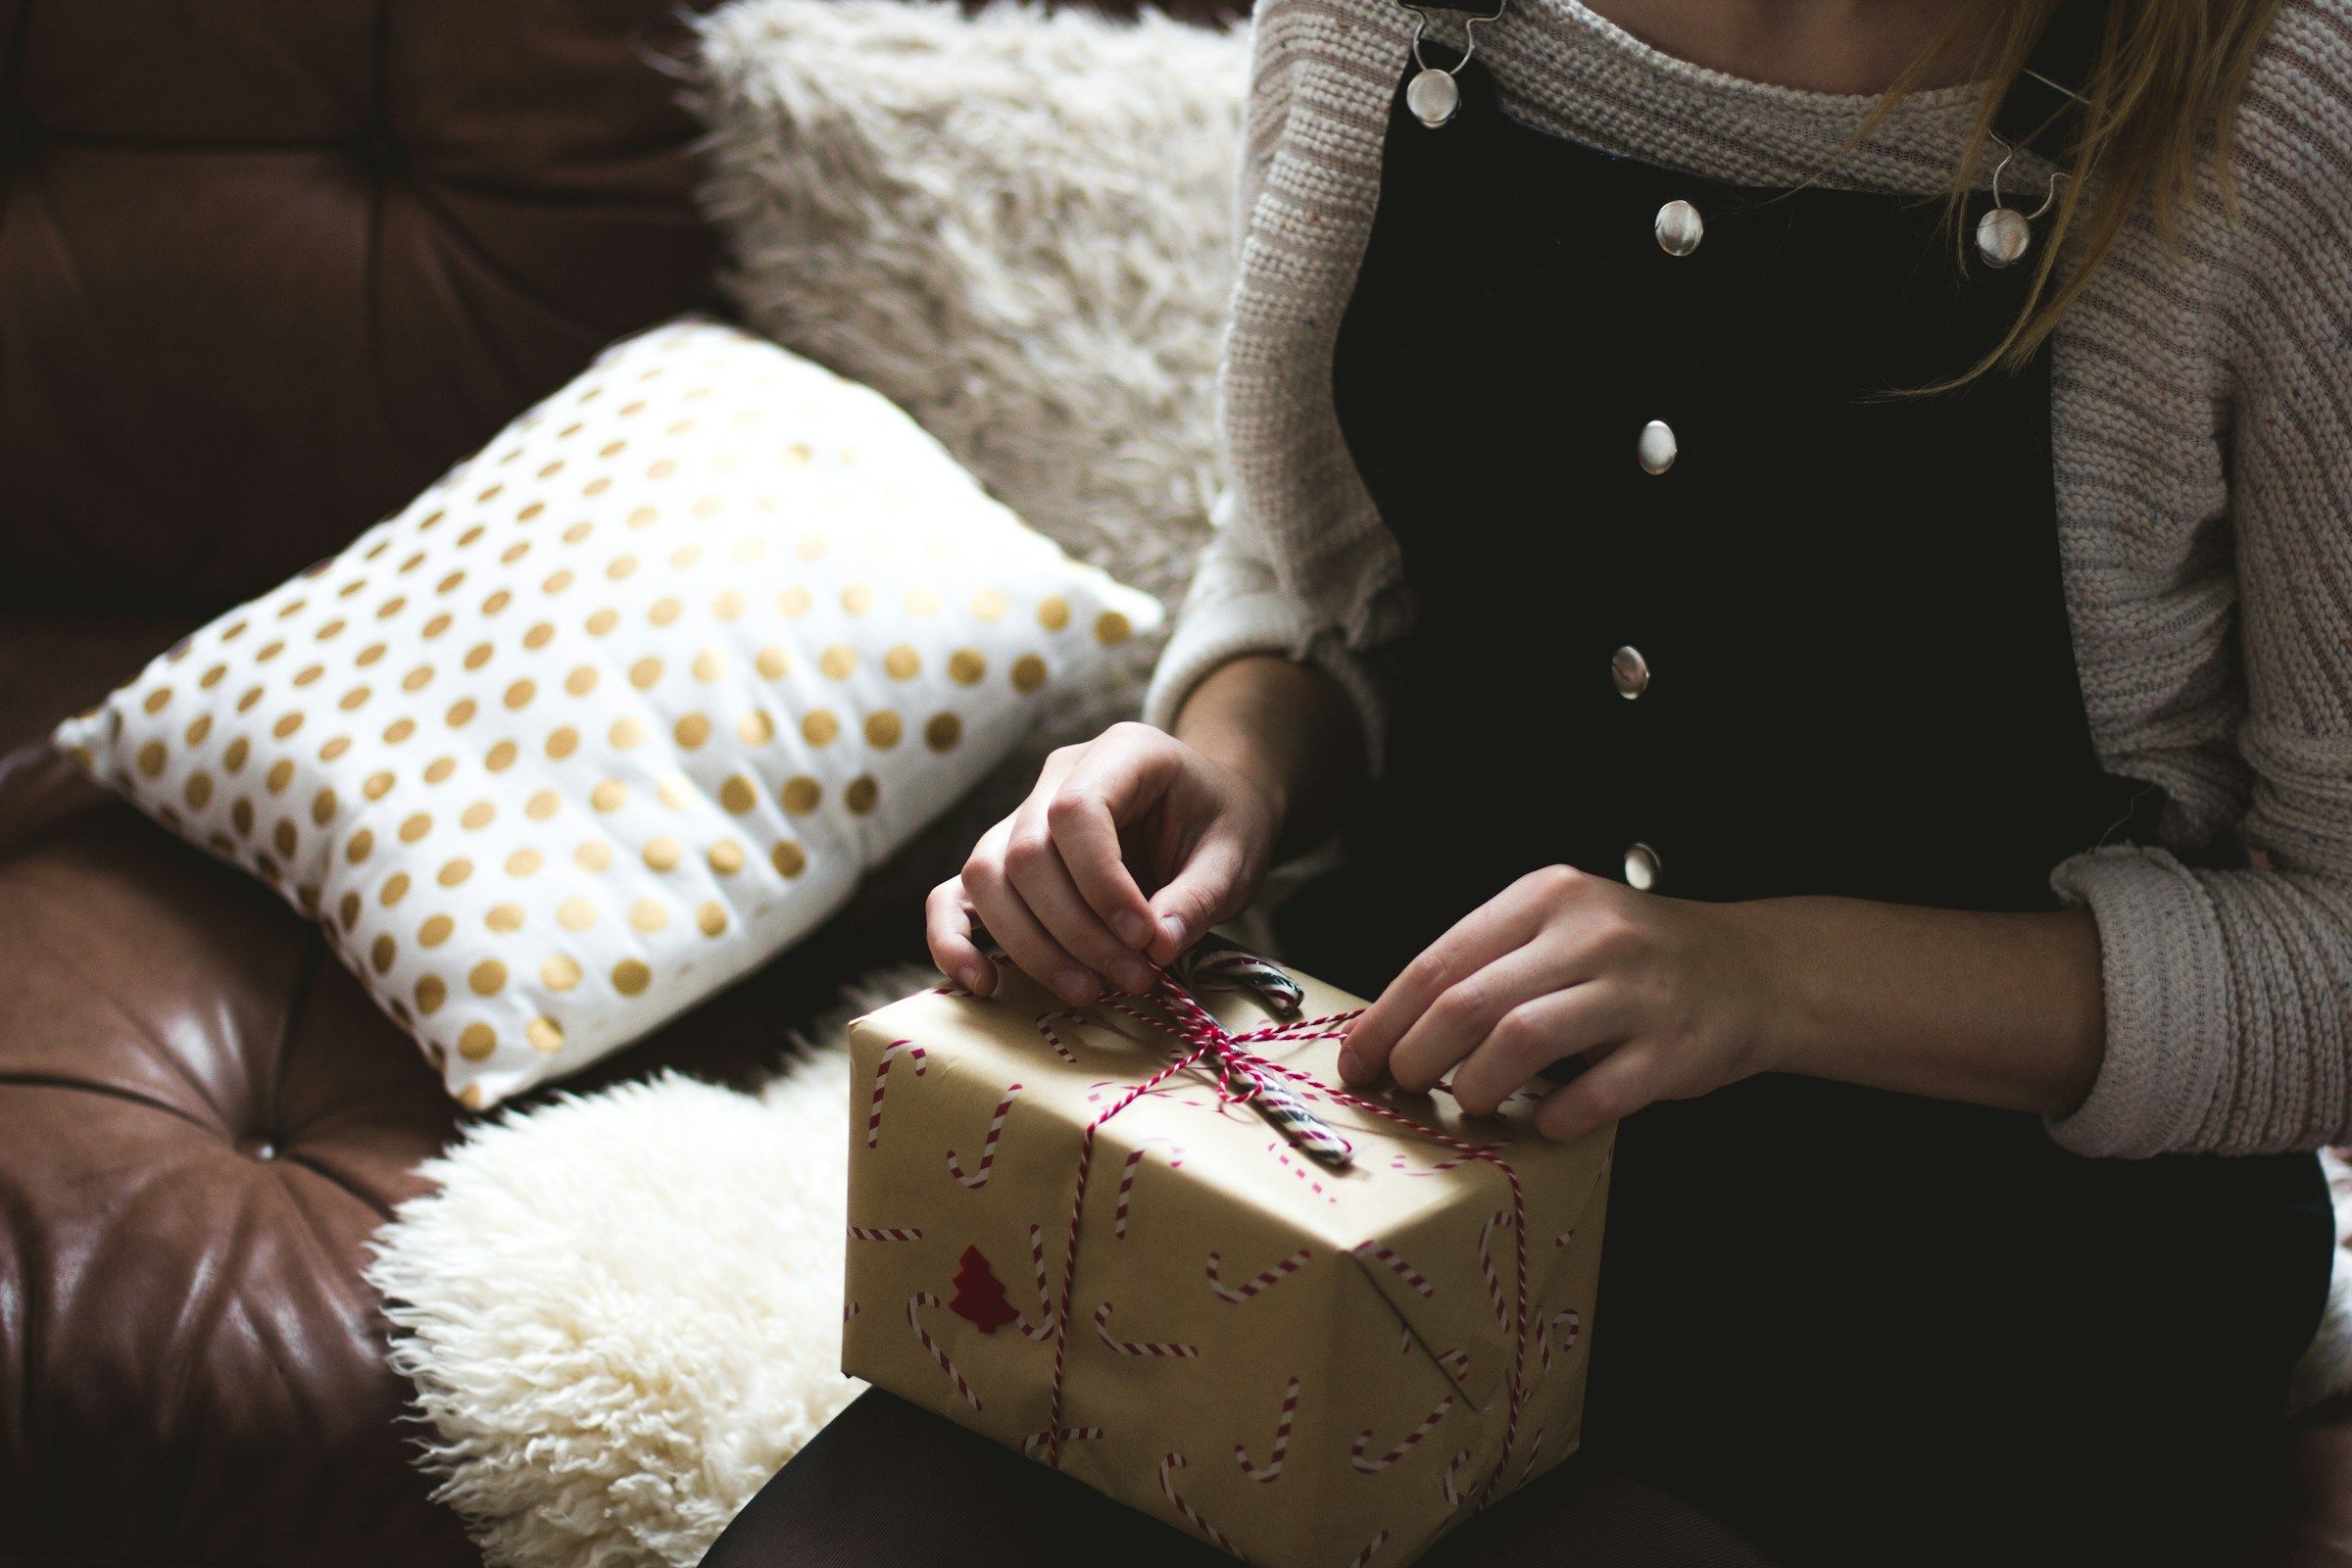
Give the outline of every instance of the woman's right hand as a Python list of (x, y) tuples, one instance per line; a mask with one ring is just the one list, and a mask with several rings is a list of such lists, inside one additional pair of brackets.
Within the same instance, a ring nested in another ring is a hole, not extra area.
[(989, 996), (997, 983), (994, 964), (976, 943), (974, 927), (981, 924), (1021, 969), (1075, 1006), (1110, 994), (1147, 992), (1158, 966), (1167, 964), (1217, 922), (1241, 911), (1254, 895), (1272, 859), (1283, 812), (1270, 788), (1150, 725), (1117, 723), (1094, 741), (1054, 752), (1023, 806), (982, 837), (959, 874), (936, 887), (927, 901), (925, 934), (940, 971), (978, 996)]

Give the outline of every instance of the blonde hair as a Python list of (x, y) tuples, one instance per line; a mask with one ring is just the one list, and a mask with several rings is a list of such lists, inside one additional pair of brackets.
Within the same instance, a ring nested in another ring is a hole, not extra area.
[[(2214, 194), (2235, 216), (2229, 171), (2236, 115), (2253, 60), (2280, 0), (2111, 0), (2087, 80), (2071, 84), (2083, 99), (2077, 144), (2064, 152), (2064, 171), (2045, 235), (2040, 238), (2026, 304), (2002, 342), (1958, 381), (2025, 364), (2049, 337), (2110, 252), (2127, 223), (2143, 206), (2169, 243), (2183, 206), (2203, 199), (2198, 171), (2208, 155), (2219, 174)], [(1881, 102), (1863, 135), (1907, 92), (1957, 66), (1992, 85), (1954, 173), (1950, 197), (1955, 222), (1971, 187), (1970, 175), (1995, 147), (1994, 115), (2063, 0), (1958, 0), (1936, 36)]]

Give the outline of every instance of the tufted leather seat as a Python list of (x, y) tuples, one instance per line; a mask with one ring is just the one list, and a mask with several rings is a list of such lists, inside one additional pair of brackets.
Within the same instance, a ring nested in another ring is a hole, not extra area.
[[(653, 60), (680, 43), (667, 0), (0, 0), (0, 1559), (429, 1565), (476, 1560), (452, 1515), (427, 1500), (376, 1303), (359, 1277), (366, 1241), (458, 1125), (435, 1080), (311, 931), (252, 881), (190, 851), (82, 781), (46, 747), (44, 733), (207, 616), (336, 549), (622, 333), (704, 300), (712, 245), (690, 206), (692, 126)], [(747, 1074), (862, 955), (845, 931), (760, 976), (614, 1066)]]
[[(690, 206), (692, 129), (656, 61), (678, 48), (673, 0), (0, 0), (0, 1559), (15, 1563), (461, 1564), (477, 1557), (417, 1474), (377, 1305), (359, 1277), (367, 1239), (459, 1126), (431, 1074), (306, 926), (249, 879), (183, 846), (76, 777), (42, 737), (193, 625), (345, 543), (619, 335), (704, 300), (712, 247)], [(573, 1086), (673, 1066), (723, 1079), (760, 1071), (788, 1024), (913, 929), (902, 910), (884, 923), (848, 921)], [(2352, 1415), (2305, 1425), (2294, 1561), (2351, 1562)]]

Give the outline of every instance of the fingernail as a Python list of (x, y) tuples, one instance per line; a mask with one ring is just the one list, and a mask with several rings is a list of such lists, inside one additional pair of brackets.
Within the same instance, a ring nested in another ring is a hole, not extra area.
[(1132, 995), (1140, 995), (1151, 990), (1153, 983), (1153, 972), (1149, 966), (1141, 963), (1122, 963), (1115, 972), (1122, 991)]
[(982, 993), (986, 988), (992, 972), (980, 965), (975, 965), (960, 971), (960, 980), (965, 989), (976, 994)]
[(1186, 927), (1184, 921), (1177, 915), (1164, 916), (1161, 922), (1162, 928), (1172, 940), (1181, 943), (1186, 939)]
[(1067, 1000), (1075, 1004), (1082, 1004), (1093, 1002), (1099, 993), (1095, 978), (1083, 970), (1071, 968), (1059, 972), (1054, 987)]
[(1132, 948), (1141, 948), (1149, 938), (1150, 930), (1148, 922), (1144, 916), (1131, 910), (1123, 911), (1115, 918), (1114, 927), (1123, 941)]
[(1360, 1069), (1360, 1059), (1356, 1052), (1350, 1047), (1343, 1046), (1338, 1055), (1338, 1068), (1343, 1075), (1350, 1079), (1356, 1077)]

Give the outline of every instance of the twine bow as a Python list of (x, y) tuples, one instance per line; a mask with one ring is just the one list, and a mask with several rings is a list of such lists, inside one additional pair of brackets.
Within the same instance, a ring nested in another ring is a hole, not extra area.
[[(1046, 1428), (1037, 1441), (1044, 1463), (1058, 1469), (1068, 1340), (1081, 1221), (1097, 1131), (1120, 1112), (1182, 1073), (1213, 1060), (1219, 1102), (1251, 1105), (1301, 1150), (1333, 1166), (1346, 1166), (1353, 1151), (1306, 1103), (1306, 1095), (1376, 1116), (1468, 1159), (1484, 1160), (1503, 1172), (1510, 1190), (1516, 1295), (1515, 1328), (1503, 1443), (1492, 1472), (1477, 1493), (1482, 1505), (1501, 1478), (1515, 1447), (1525, 1394), (1529, 1308), (1525, 1201), (1520, 1176), (1494, 1149), (1453, 1138), (1381, 1103), (1321, 1082), (1311, 1074), (1257, 1054), (1253, 1046), (1341, 1039), (1362, 1008), (1303, 1018), (1303, 993), (1290, 976), (1262, 958), (1229, 949), (1179, 966), (1185, 980), (1163, 971), (1151, 992), (1136, 999), (1111, 999), (1102, 1004), (1181, 1042), (1168, 1063), (1099, 1111), (1082, 1130), (1053, 1334), (1054, 1348)], [(1252, 1030), (1230, 1032), (1200, 1004), (1186, 980), (1202, 989), (1243, 990), (1258, 998), (1275, 1018)], [(1317, 1132), (1338, 1146), (1338, 1154), (1311, 1142)]]

